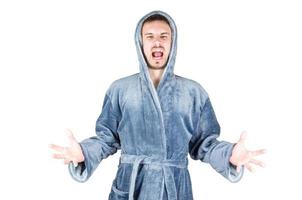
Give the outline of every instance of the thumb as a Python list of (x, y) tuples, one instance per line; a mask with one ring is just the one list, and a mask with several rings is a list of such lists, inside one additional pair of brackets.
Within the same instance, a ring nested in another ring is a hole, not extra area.
[(240, 138), (238, 142), (239, 143), (244, 143), (246, 139), (247, 135), (247, 132), (245, 131), (243, 131), (240, 136)]
[(72, 132), (70, 129), (66, 129), (65, 131), (69, 140), (69, 141), (71, 144), (75, 142), (77, 142), (77, 141)]

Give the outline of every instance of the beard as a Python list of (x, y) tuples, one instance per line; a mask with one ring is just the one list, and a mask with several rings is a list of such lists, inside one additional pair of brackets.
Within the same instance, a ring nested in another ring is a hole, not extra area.
[(146, 58), (147, 65), (149, 69), (158, 70), (166, 69), (165, 68), (169, 59), (167, 59), (167, 60), (163, 66), (159, 67), (152, 66), (148, 61)]
[(166, 64), (161, 67), (155, 67), (149, 64), (148, 63), (148, 68), (155, 70), (161, 70), (165, 68), (166, 66)]

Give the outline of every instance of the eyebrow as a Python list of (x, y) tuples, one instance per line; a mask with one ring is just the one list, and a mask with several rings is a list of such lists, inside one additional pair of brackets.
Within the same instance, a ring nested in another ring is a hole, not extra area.
[(166, 34), (169, 35), (169, 33), (168, 32), (164, 32), (160, 34), (162, 35)]
[[(164, 32), (159, 35), (165, 35), (165, 34), (169, 35), (169, 33), (168, 32)], [(146, 33), (143, 35), (153, 35), (153, 33)]]

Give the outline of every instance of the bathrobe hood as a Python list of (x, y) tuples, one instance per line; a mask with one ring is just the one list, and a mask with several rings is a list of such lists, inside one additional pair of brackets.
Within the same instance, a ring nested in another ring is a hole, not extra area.
[(173, 19), (166, 13), (162, 11), (153, 11), (147, 14), (140, 19), (137, 25), (135, 33), (135, 42), (139, 61), (140, 75), (142, 79), (144, 79), (148, 85), (149, 83), (149, 87), (154, 87), (148, 70), (147, 62), (145, 59), (143, 51), (141, 33), (143, 24), (145, 20), (151, 16), (156, 15), (160, 15), (167, 19), (168, 22), (171, 29), (172, 37), (171, 36), (172, 40), (171, 48), (164, 72), (159, 83), (157, 87), (157, 91), (158, 91), (162, 88), (165, 83), (169, 82), (174, 75), (174, 67), (177, 49), (177, 28)]

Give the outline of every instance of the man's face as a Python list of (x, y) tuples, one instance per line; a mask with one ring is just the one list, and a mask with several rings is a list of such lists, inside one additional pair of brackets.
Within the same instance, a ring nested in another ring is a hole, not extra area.
[(166, 22), (162, 21), (156, 20), (157, 21), (147, 22), (143, 25), (142, 32), (142, 36), (143, 48), (144, 54), (147, 60), (148, 66), (149, 67), (153, 69), (164, 69), (167, 62), (170, 51), (171, 45), (171, 30), (169, 26)]

